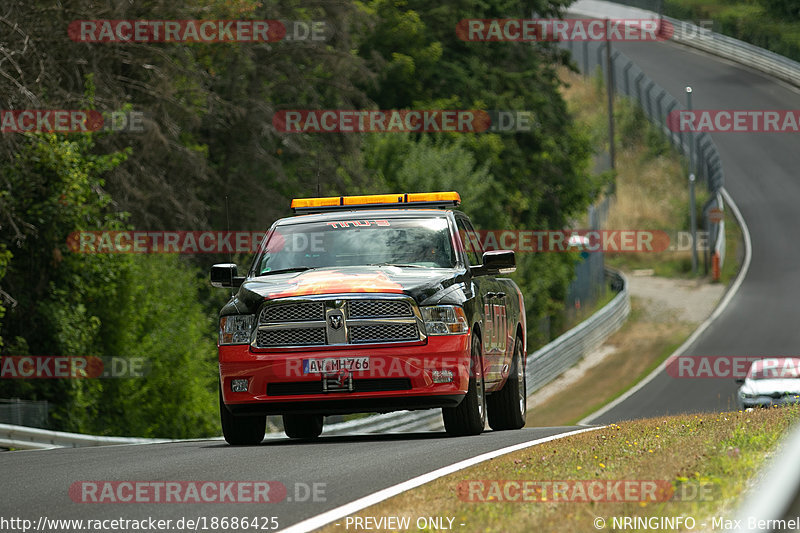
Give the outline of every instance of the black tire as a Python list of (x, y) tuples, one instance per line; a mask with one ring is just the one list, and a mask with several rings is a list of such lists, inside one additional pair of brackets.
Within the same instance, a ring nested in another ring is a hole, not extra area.
[(467, 394), (458, 406), (451, 408), (442, 408), (443, 419), (446, 432), (453, 436), (479, 435), (483, 430), (486, 422), (486, 400), (481, 360), (481, 346), (480, 339), (473, 334), (471, 349), (471, 370)]
[(525, 426), (527, 412), (526, 407), (527, 393), (526, 386), (525, 365), (523, 361), (523, 341), (518, 335), (515, 341), (511, 367), (508, 378), (502, 389), (492, 394), (487, 397), (488, 417), (489, 426), (494, 430), (507, 430), (520, 429)]
[(323, 427), (323, 415), (311, 415), (298, 414), (294, 415), (282, 415), (284, 431), (288, 437), (298, 439), (312, 439), (316, 438), (322, 433)]
[(255, 445), (260, 443), (264, 438), (266, 426), (266, 416), (251, 415), (245, 416), (236, 416), (231, 413), (224, 404), (220, 385), (219, 396), (220, 418), (224, 438), (230, 445)]

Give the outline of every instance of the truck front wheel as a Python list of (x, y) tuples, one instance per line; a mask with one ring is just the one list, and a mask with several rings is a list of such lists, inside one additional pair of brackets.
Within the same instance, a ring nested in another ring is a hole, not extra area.
[(509, 430), (522, 428), (526, 421), (526, 404), (527, 400), (525, 366), (522, 337), (517, 336), (515, 340), (513, 358), (509, 374), (505, 384), (501, 390), (491, 395), (487, 398), (489, 426), (494, 430)]
[(445, 429), (448, 434), (455, 436), (478, 435), (484, 430), (486, 419), (486, 399), (484, 385), (481, 355), (481, 341), (477, 335), (473, 335), (471, 350), (471, 367), (468, 391), (466, 395), (458, 406), (451, 408), (443, 408), (442, 412)]
[(295, 415), (283, 415), (283, 424), (286, 435), (291, 438), (300, 439), (312, 439), (316, 438), (321, 434), (323, 427), (323, 415), (309, 415), (297, 414)]
[(245, 416), (236, 416), (231, 413), (224, 404), (220, 385), (219, 394), (219, 404), (222, 429), (225, 440), (232, 445), (252, 445), (259, 444), (264, 438), (266, 426), (266, 416), (251, 415)]

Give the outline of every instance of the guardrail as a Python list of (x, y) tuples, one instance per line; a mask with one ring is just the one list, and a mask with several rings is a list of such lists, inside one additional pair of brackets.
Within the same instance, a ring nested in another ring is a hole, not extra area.
[(136, 444), (160, 442), (172, 442), (168, 439), (157, 439), (99, 436), (54, 431), (36, 428), (6, 424), (0, 424), (0, 446), (22, 449), (43, 449), (63, 447), (73, 447), (96, 446), (124, 444)]
[(710, 30), (689, 22), (662, 15), (662, 0), (615, 0), (611, 2), (596, 0), (578, 0), (567, 9), (572, 12), (588, 16), (604, 18), (651, 18), (666, 21), (673, 26), (672, 40), (739, 63), (800, 87), (800, 63), (788, 58), (740, 40)]
[(673, 40), (681, 43), (736, 62), (765, 73), (794, 85), (800, 87), (800, 63), (775, 53), (737, 39), (701, 28), (691, 23), (662, 15), (661, 20), (669, 22), (674, 28)]
[[(623, 324), (630, 311), (630, 300), (627, 287), (627, 279), (620, 273), (607, 268), (607, 276), (612, 286), (619, 291), (611, 301), (589, 318), (527, 357), (527, 391), (531, 394), (557, 377), (587, 353), (597, 347)], [(118, 437), (105, 437), (53, 431), (5, 424), (0, 424), (0, 446), (21, 449), (45, 449), (61, 447), (72, 447), (169, 442), (178, 442), (174, 440)], [(439, 410), (403, 411), (371, 416), (325, 426), (323, 435), (343, 435), (356, 433), (407, 432), (442, 429), (441, 414)], [(282, 433), (269, 433), (266, 438), (279, 437)]]
[[(614, 50), (613, 43), (592, 41), (564, 41), (558, 43), (559, 47), (569, 50), (576, 65), (584, 75), (591, 75), (599, 69), (615, 92), (636, 102), (649, 121), (661, 132), (665, 139), (689, 158), (689, 172), (694, 174), (700, 182), (705, 182), (711, 198), (702, 210), (702, 226), (710, 235), (709, 248), (714, 250), (721, 266), (725, 260), (725, 246), (717, 240), (724, 237), (719, 221), (709, 219), (711, 208), (724, 209), (720, 193), (724, 185), (724, 170), (716, 146), (708, 132), (673, 131), (675, 121), (669, 121), (671, 113), (684, 109), (679, 101), (645, 74), (640, 67), (618, 50)], [(737, 60), (746, 64), (749, 56), (751, 64), (757, 56), (770, 64), (786, 67), (795, 62), (766, 51), (756, 54), (757, 48), (732, 38), (720, 35), (692, 24), (661, 16), (655, 12), (598, 0), (579, 0), (570, 6), (569, 10), (572, 15), (625, 20), (648, 18), (662, 21), (661, 31), (666, 31), (664, 20), (672, 25), (672, 40), (700, 48), (718, 47), (721, 56), (728, 57), (736, 50), (741, 52), (743, 59), (737, 56)], [(707, 252), (704, 257), (706, 269), (711, 258)], [(607, 56), (610, 56), (611, 72), (609, 77)]]
[[(784, 531), (781, 521), (797, 520), (800, 515), (800, 456), (796, 453), (800, 446), (800, 425), (797, 425), (787, 436), (782, 443), (779, 451), (759, 476), (756, 485), (748, 491), (733, 523), (738, 525), (731, 532), (759, 532)], [(669, 22), (674, 28), (673, 40), (760, 71), (796, 86), (800, 87), (800, 63), (742, 41), (701, 28), (696, 25), (635, 7), (626, 12), (612, 9), (620, 3), (625, 4), (625, 0), (616, 3), (593, 0), (580, 0), (570, 7), (570, 11), (584, 16), (630, 18), (644, 17), (657, 18)], [(723, 241), (718, 243), (718, 247), (725, 247)]]
[[(622, 273), (606, 267), (606, 276), (612, 287), (618, 291), (615, 297), (601, 309), (581, 323), (528, 356), (526, 364), (526, 383), (529, 396), (558, 377), (588, 353), (597, 348), (612, 334), (622, 326), (630, 312), (630, 299), (627, 280)], [(407, 432), (442, 429), (441, 413), (437, 410), (392, 413), (326, 426), (324, 434), (328, 435), (347, 434), (355, 432), (373, 433), (382, 432)]]
[(630, 312), (630, 298), (627, 280), (622, 273), (611, 269), (606, 269), (606, 274), (612, 285), (618, 288), (619, 292), (606, 306), (578, 325), (528, 356), (527, 363), (527, 389), (529, 394), (539, 389), (560, 375), (590, 351), (600, 346), (604, 340), (621, 327)]
[[(724, 185), (724, 173), (721, 160), (716, 147), (709, 133), (671, 131), (668, 121), (671, 112), (683, 109), (677, 99), (647, 76), (638, 65), (618, 50), (614, 50), (612, 45), (611, 59), (613, 87), (616, 93), (623, 95), (637, 103), (649, 121), (657, 127), (668, 141), (686, 156), (692, 158), (691, 165), (699, 181), (705, 181), (708, 191), (715, 195)], [(580, 42), (567, 41), (558, 43), (560, 47), (570, 51), (576, 65), (584, 75), (591, 75), (599, 68), (607, 78), (605, 58), (607, 43), (586, 41)]]

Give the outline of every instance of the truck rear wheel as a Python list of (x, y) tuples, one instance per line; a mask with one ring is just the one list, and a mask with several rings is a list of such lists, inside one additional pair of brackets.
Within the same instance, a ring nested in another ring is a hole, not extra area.
[(477, 335), (473, 335), (471, 351), (471, 370), (467, 394), (458, 406), (451, 408), (443, 408), (442, 412), (445, 429), (448, 434), (456, 436), (478, 435), (484, 430), (486, 419), (486, 401), (481, 356), (481, 342)]
[(236, 416), (231, 413), (224, 404), (220, 385), (219, 394), (219, 403), (221, 424), (224, 438), (230, 445), (252, 445), (259, 444), (264, 438), (266, 426), (266, 416), (251, 415), (245, 416)]
[(282, 415), (284, 430), (287, 436), (291, 438), (302, 439), (312, 439), (316, 438), (321, 434), (323, 427), (323, 415), (313, 415), (296, 414), (292, 415)]
[(487, 399), (489, 425), (494, 430), (504, 430), (519, 429), (525, 426), (526, 418), (526, 378), (522, 339), (517, 335), (514, 346), (514, 352), (510, 371), (506, 382), (501, 390), (490, 395)]

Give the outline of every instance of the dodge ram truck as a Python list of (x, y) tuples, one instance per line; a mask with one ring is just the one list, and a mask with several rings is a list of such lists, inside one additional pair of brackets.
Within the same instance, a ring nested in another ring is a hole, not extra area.
[(526, 322), (523, 296), (514, 281), (499, 276), (515, 271), (515, 252), (505, 250), (483, 251), (469, 218), (457, 209), (461, 199), (457, 192), (441, 192), (296, 199), (291, 202), (296, 215), (276, 221), (265, 235), (246, 275), (240, 277), (235, 263), (212, 265), (211, 285), (236, 290), (220, 312), (218, 342), (220, 414), (224, 438), (232, 445), (256, 444), (263, 440), (267, 415), (282, 415), (284, 431), (290, 438), (313, 439), (321, 434), (325, 415), (441, 408), (445, 430), (452, 435), (475, 435), (483, 432), (487, 420), (493, 431), (523, 428), (526, 415)]

